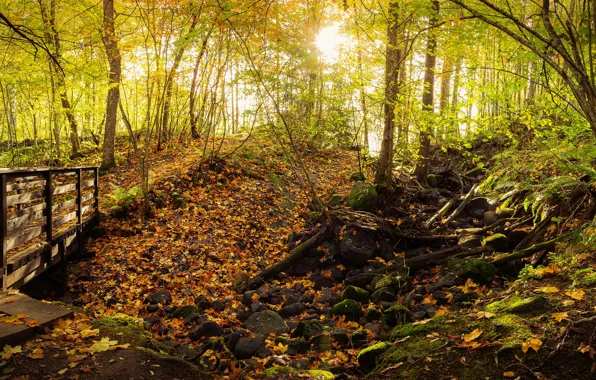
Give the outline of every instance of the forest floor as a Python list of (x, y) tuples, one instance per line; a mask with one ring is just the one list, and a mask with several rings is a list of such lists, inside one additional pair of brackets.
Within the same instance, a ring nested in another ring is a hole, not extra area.
[[(393, 241), (372, 232), (376, 254), (363, 266), (330, 260), (333, 244), (321, 244), (313, 255), (256, 290), (238, 293), (237, 285), (287, 256), (292, 234), (302, 242), (316, 231), (317, 218), (308, 209), (309, 200), (295, 174), (293, 164), (280, 149), (261, 139), (250, 139), (237, 151), (240, 140), (228, 139), (223, 146), (218, 159), (209, 158), (198, 168), (203, 145), (172, 146), (150, 155), (152, 218), (143, 219), (141, 199), (135, 199), (115, 213), (110, 207), (126, 198), (107, 196), (139, 185), (139, 163), (135, 155), (119, 161), (118, 166), (101, 178), (103, 236), (92, 240), (86, 249), (96, 256), (70, 265), (69, 293), (62, 301), (75, 309), (76, 319), (62, 322), (18, 348), (4, 348), (2, 370), (5, 378), (253, 378), (264, 377), (361, 378), (367, 373), (370, 378), (442, 379), (521, 378), (556, 379), (586, 379), (595, 377), (596, 335), (596, 260), (593, 245), (581, 243), (561, 244), (549, 255), (539, 252), (530, 258), (542, 264), (518, 274), (520, 268), (501, 268), (489, 281), (453, 278), (446, 265), (430, 265), (410, 274), (396, 295), (375, 299), (381, 280), (399, 284), (393, 272), (378, 279), (375, 270), (451, 246), (455, 229), (484, 227), (483, 218), (466, 215), (439, 232), (429, 232), (420, 225), (438, 210), (447, 193), (422, 191), (410, 182), (404, 184), (400, 199), (373, 212), (405, 236), (417, 233), (445, 238), (423, 241), (406, 237)], [(350, 175), (358, 170), (356, 152), (340, 150), (303, 152), (303, 160), (323, 200), (335, 194), (348, 195), (352, 186)], [(349, 283), (368, 289), (355, 318), (348, 313), (333, 316), (333, 306), (346, 297), (342, 292)], [(410, 309), (407, 316), (397, 311), (391, 324), (391, 309), (396, 300)], [(347, 226), (339, 232), (342, 241), (362, 233)], [(531, 222), (516, 227), (516, 231), (531, 232)], [(563, 231), (550, 229), (545, 235), (555, 235)], [(482, 252), (483, 259), (493, 257), (492, 252)], [(254, 315), (270, 318), (254, 322)], [(370, 279), (361, 284), (356, 280), (364, 276)]]

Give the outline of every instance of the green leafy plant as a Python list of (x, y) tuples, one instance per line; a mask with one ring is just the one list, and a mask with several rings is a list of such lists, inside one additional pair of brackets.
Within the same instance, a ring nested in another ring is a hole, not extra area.
[(130, 204), (142, 195), (142, 189), (138, 186), (128, 189), (117, 187), (113, 193), (108, 195), (108, 203), (109, 207), (112, 212), (116, 217), (123, 218), (127, 216), (129, 210)]

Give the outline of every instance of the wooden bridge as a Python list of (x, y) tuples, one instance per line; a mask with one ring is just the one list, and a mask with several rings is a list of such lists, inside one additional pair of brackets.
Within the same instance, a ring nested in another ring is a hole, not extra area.
[(66, 276), (66, 257), (76, 250), (82, 250), (84, 243), (84, 236), (99, 222), (98, 197), (98, 167), (75, 167), (77, 168), (23, 169), (0, 169), (0, 210), (2, 217), (0, 228), (0, 246), (2, 257), (2, 289), (17, 288), (31, 280), (53, 265), (61, 263), (64, 277)]

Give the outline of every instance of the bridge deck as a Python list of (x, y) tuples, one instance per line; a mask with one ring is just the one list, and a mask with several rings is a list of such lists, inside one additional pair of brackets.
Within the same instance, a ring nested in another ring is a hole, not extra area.
[(2, 285), (3, 289), (19, 287), (37, 276), (51, 266), (60, 262), (66, 264), (66, 256), (76, 250), (82, 249), (84, 236), (99, 221), (98, 200), (98, 167), (77, 167), (75, 168), (43, 169), (0, 169), (0, 212), (3, 217), (0, 224), (0, 251), (3, 261), (0, 270), (3, 280)]

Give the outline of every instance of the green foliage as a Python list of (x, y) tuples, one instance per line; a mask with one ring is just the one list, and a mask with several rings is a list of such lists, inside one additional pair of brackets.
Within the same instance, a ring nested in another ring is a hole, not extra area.
[(108, 206), (115, 216), (120, 217), (126, 217), (128, 213), (130, 204), (143, 195), (142, 189), (137, 186), (128, 189), (117, 187), (113, 193), (108, 195)]

